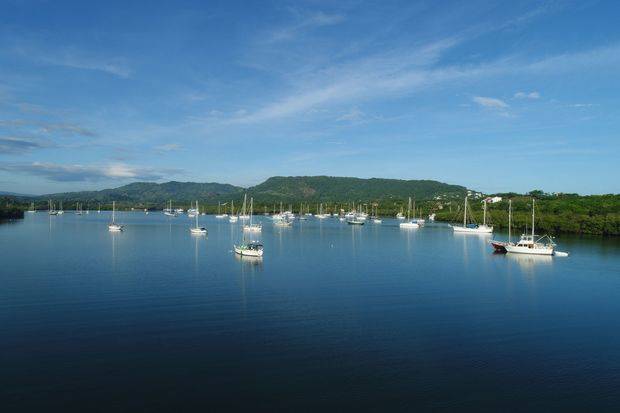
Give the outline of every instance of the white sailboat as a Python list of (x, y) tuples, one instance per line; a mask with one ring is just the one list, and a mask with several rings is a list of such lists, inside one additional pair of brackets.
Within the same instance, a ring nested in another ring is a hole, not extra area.
[(163, 211), (164, 215), (174, 217), (178, 216), (178, 213), (174, 210), (172, 208), (172, 202), (170, 199), (169, 203), (169, 207), (164, 209)]
[(250, 241), (246, 240), (246, 231), (242, 231), (243, 237), (241, 244), (237, 245), (233, 244), (233, 249), (235, 253), (241, 256), (256, 257), (263, 257), (263, 244), (257, 241)]
[(57, 216), (58, 215), (60, 215), (64, 214), (63, 205), (62, 206), (62, 201), (60, 201), (60, 206), (59, 210), (56, 211)]
[(53, 202), (50, 199), (48, 202), (48, 214), (52, 216), (56, 216), (58, 213), (55, 209)]
[(31, 206), (30, 207), (27, 211), (29, 213), (35, 213), (36, 211), (34, 202), (31, 202)]
[(323, 204), (321, 203), (320, 202), (319, 213), (314, 216), (319, 219), (324, 219), (328, 217), (330, 215), (323, 213)]
[[(195, 227), (191, 227), (190, 230), (191, 234), (198, 235), (206, 235), (208, 230), (204, 227), (200, 227), (198, 224), (198, 212), (193, 215), (195, 219)], [(199, 208), (198, 204), (198, 202), (196, 199), (196, 210), (197, 212)]]
[[(554, 249), (556, 245), (549, 236), (543, 236), (536, 239), (535, 230), (535, 200), (532, 198), (532, 225), (531, 234), (522, 234), (520, 240), (515, 244), (509, 244), (505, 245), (505, 248), (508, 253), (514, 253), (538, 255), (554, 255)], [(547, 242), (543, 242), (546, 238)]]
[[(215, 218), (220, 219), (222, 219), (228, 216), (228, 214), (226, 213), (221, 214), (221, 204), (222, 203), (218, 202), (218, 212)], [(224, 205), (226, 205), (225, 203)]]
[(374, 210), (373, 217), (373, 223), (379, 224), (383, 222), (382, 221), (380, 217), (378, 215), (378, 204), (374, 204), (373, 206)]
[(238, 221), (238, 217), (234, 214), (234, 201), (231, 201), (231, 213), (229, 218), (229, 222), (231, 223), (235, 223)]
[(124, 226), (116, 223), (115, 220), (115, 201), (113, 201), (112, 221), (111, 222), (108, 226), (109, 231), (112, 232), (118, 232), (123, 231)]
[(485, 234), (489, 234), (493, 232), (493, 226), (486, 226), (486, 220), (487, 202), (485, 201), (483, 202), (484, 206), (483, 221), (482, 225), (473, 224), (467, 225), (467, 218), (468, 200), (466, 195), (464, 203), (464, 211), (463, 226), (452, 225), (452, 228), (455, 233), (464, 233)]
[(406, 222), (401, 222), (399, 225), (400, 228), (412, 229), (419, 228), (420, 225), (414, 220), (412, 220), (410, 216), (411, 214), (412, 200), (410, 196), (408, 200), (407, 218)]
[(242, 207), (241, 214), (239, 215), (239, 219), (243, 220), (247, 220), (251, 218), (250, 217), (247, 213), (247, 194), (244, 194), (244, 199)]
[(262, 226), (259, 222), (259, 224), (253, 224), (253, 198), (251, 198), (250, 205), (249, 225), (244, 225), (243, 227), (243, 231), (254, 232), (261, 232), (262, 230)]

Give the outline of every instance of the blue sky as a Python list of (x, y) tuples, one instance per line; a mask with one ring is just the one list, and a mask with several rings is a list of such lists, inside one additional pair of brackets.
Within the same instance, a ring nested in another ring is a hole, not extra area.
[(4, 0), (0, 16), (0, 190), (27, 193), (40, 193), (113, 187), (138, 180), (224, 182), (248, 187), (274, 175), (323, 175), (441, 180), (488, 192), (542, 190), (587, 193), (620, 193), (620, 1), (461, 2), (261, 1), (89, 2)]

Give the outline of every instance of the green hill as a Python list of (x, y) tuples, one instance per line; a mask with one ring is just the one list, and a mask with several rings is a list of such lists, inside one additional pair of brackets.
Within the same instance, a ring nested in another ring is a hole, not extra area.
[(282, 177), (278, 176), (269, 178), (264, 182), (247, 190), (259, 202), (279, 201), (288, 202), (301, 201), (336, 202), (405, 199), (410, 196), (420, 199), (431, 199), (437, 196), (449, 197), (462, 196), (467, 192), (465, 187), (457, 185), (452, 185), (430, 180), (406, 180), (373, 178), (369, 179), (346, 177), (314, 176)]
[(170, 200), (185, 202), (190, 202), (194, 200), (211, 201), (231, 195), (236, 196), (242, 192), (243, 188), (227, 184), (182, 182), (171, 181), (163, 184), (143, 182), (132, 183), (118, 188), (93, 191), (72, 192), (43, 195), (37, 198), (41, 200), (52, 199), (69, 203), (73, 202), (94, 203), (108, 203), (114, 200), (120, 203), (161, 204)]

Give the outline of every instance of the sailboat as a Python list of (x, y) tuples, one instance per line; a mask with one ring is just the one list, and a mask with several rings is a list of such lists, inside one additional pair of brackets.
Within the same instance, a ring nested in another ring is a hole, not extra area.
[(57, 215), (61, 215), (64, 214), (63, 206), (62, 205), (62, 201), (60, 201), (60, 206), (59, 210), (55, 211), (57, 212)]
[(81, 203), (80, 205), (80, 203), (76, 203), (75, 214), (78, 215), (82, 215)]
[[(222, 214), (221, 211), (221, 204), (222, 203), (218, 202), (218, 212), (215, 218), (222, 219), (228, 216), (228, 214), (226, 213)], [(224, 205), (226, 205), (225, 203)]]
[[(206, 235), (208, 230), (204, 227), (199, 227), (198, 222), (198, 213), (196, 213), (192, 216), (195, 218), (195, 227), (191, 227), (190, 230), (191, 234), (198, 235)], [(198, 204), (198, 202), (196, 199), (196, 210), (197, 212), (199, 208)]]
[(491, 240), (490, 243), (492, 245), (496, 252), (501, 253), (507, 253), (506, 246), (509, 245), (514, 245), (511, 240), (511, 236), (512, 214), (512, 200), (509, 200), (509, 204), (508, 225), (508, 242), (493, 240)]
[(467, 219), (468, 199), (466, 195), (464, 203), (464, 211), (463, 226), (452, 225), (452, 228), (455, 233), (470, 233), (485, 234), (489, 234), (493, 232), (493, 226), (487, 226), (486, 221), (487, 201), (483, 201), (484, 206), (483, 221), (483, 225), (471, 224), (467, 225)]
[(403, 209), (402, 206), (400, 212), (397, 213), (396, 218), (400, 220), (404, 220), (405, 218), (404, 214), (403, 213)]
[(229, 222), (232, 223), (236, 223), (238, 219), (238, 218), (234, 213), (234, 201), (231, 201), (231, 213), (229, 218)]
[(239, 215), (239, 219), (243, 220), (247, 220), (251, 217), (247, 214), (247, 194), (244, 194), (244, 199), (242, 207), (241, 214)]
[(34, 202), (31, 202), (31, 206), (30, 207), (27, 211), (29, 213), (35, 213), (36, 211)]
[(101, 211), (101, 205), (99, 202), (98, 207), (98, 211), (97, 211), (100, 215)]
[(323, 204), (321, 203), (320, 202), (319, 213), (314, 216), (319, 219), (324, 219), (328, 217), (329, 215), (323, 213)]
[(382, 222), (382, 221), (378, 215), (378, 204), (374, 204), (373, 206), (374, 210), (373, 217), (373, 222), (377, 224), (383, 223)]
[(306, 220), (308, 219), (306, 215), (303, 214), (303, 203), (300, 203), (299, 214), (299, 220)]
[(199, 215), (199, 210), (198, 205), (196, 200), (196, 205), (195, 209), (192, 204), (188, 211), (187, 209), (188, 217), (192, 218), (198, 215)]
[(48, 214), (54, 216), (56, 216), (58, 213), (55, 209), (54, 205), (50, 199), (48, 202)]
[(400, 229), (401, 228), (405, 228), (412, 229), (419, 228), (420, 225), (414, 220), (411, 219), (411, 214), (412, 200), (410, 196), (408, 200), (407, 218), (406, 222), (403, 222), (399, 224)]
[[(532, 219), (531, 234), (522, 234), (520, 240), (514, 245), (509, 244), (505, 245), (505, 248), (508, 253), (516, 253), (538, 255), (554, 255), (554, 249), (556, 245), (549, 236), (545, 236), (536, 238), (535, 231), (535, 200), (532, 198)], [(561, 253), (562, 256), (568, 255), (568, 253)], [(546, 237), (547, 242), (544, 241)]]
[(261, 232), (262, 230), (262, 225), (260, 224), (253, 224), (253, 198), (251, 198), (250, 205), (249, 225), (244, 225), (243, 227), (243, 231), (254, 232)]
[(123, 231), (124, 226), (116, 223), (115, 220), (115, 201), (113, 201), (112, 221), (111, 222), (108, 226), (109, 231), (114, 232), (118, 232)]
[(256, 257), (263, 257), (263, 246), (261, 242), (255, 241), (250, 241), (246, 240), (246, 231), (242, 231), (243, 235), (243, 239), (241, 245), (233, 245), (234, 252), (239, 255), (243, 256)]
[(178, 216), (178, 213), (174, 210), (172, 208), (172, 202), (170, 199), (169, 203), (169, 207), (164, 209), (163, 211), (164, 215), (174, 217)]

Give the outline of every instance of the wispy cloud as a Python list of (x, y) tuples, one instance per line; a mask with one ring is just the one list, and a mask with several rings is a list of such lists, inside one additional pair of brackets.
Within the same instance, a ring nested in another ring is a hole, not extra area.
[(131, 180), (161, 180), (172, 175), (178, 175), (184, 172), (179, 169), (158, 169), (147, 167), (142, 167), (132, 166), (120, 163), (99, 166), (75, 164), (67, 165), (51, 163), (35, 162), (29, 163), (0, 164), (0, 170), (24, 173), (31, 175), (43, 177), (51, 181), (62, 182), (76, 182), (114, 180), (122, 181)]
[(14, 52), (23, 57), (46, 65), (59, 66), (85, 70), (89, 70), (102, 72), (122, 78), (127, 78), (131, 76), (132, 71), (126, 58), (111, 56), (103, 56), (90, 52), (83, 51), (73, 47), (65, 47), (55, 48), (52, 50), (48, 47), (39, 46), (35, 41), (28, 39), (17, 39), (12, 48)]
[(270, 33), (268, 37), (268, 42), (275, 42), (288, 41), (293, 39), (302, 32), (313, 28), (334, 25), (344, 21), (344, 16), (337, 14), (328, 14), (320, 11), (308, 14), (304, 14), (299, 17), (299, 21), (291, 25), (276, 30)]
[(163, 153), (177, 151), (181, 149), (182, 147), (180, 144), (176, 143), (169, 143), (167, 144), (159, 145), (154, 147), (154, 149), (158, 152)]
[(472, 98), (473, 102), (483, 107), (497, 109), (503, 109), (508, 108), (508, 104), (502, 100), (497, 98), (478, 96)]
[(36, 149), (46, 148), (51, 146), (50, 142), (45, 142), (35, 138), (29, 137), (23, 137), (7, 136), (5, 137), (0, 137), (0, 154), (22, 154), (30, 151)]
[(358, 121), (364, 118), (364, 112), (362, 112), (359, 108), (355, 107), (356, 108), (351, 108), (348, 112), (344, 113), (335, 120), (339, 121)]
[(522, 91), (515, 93), (513, 97), (516, 99), (530, 99), (535, 100), (540, 98), (541, 97), (540, 93), (536, 91), (528, 92), (520, 92)]

